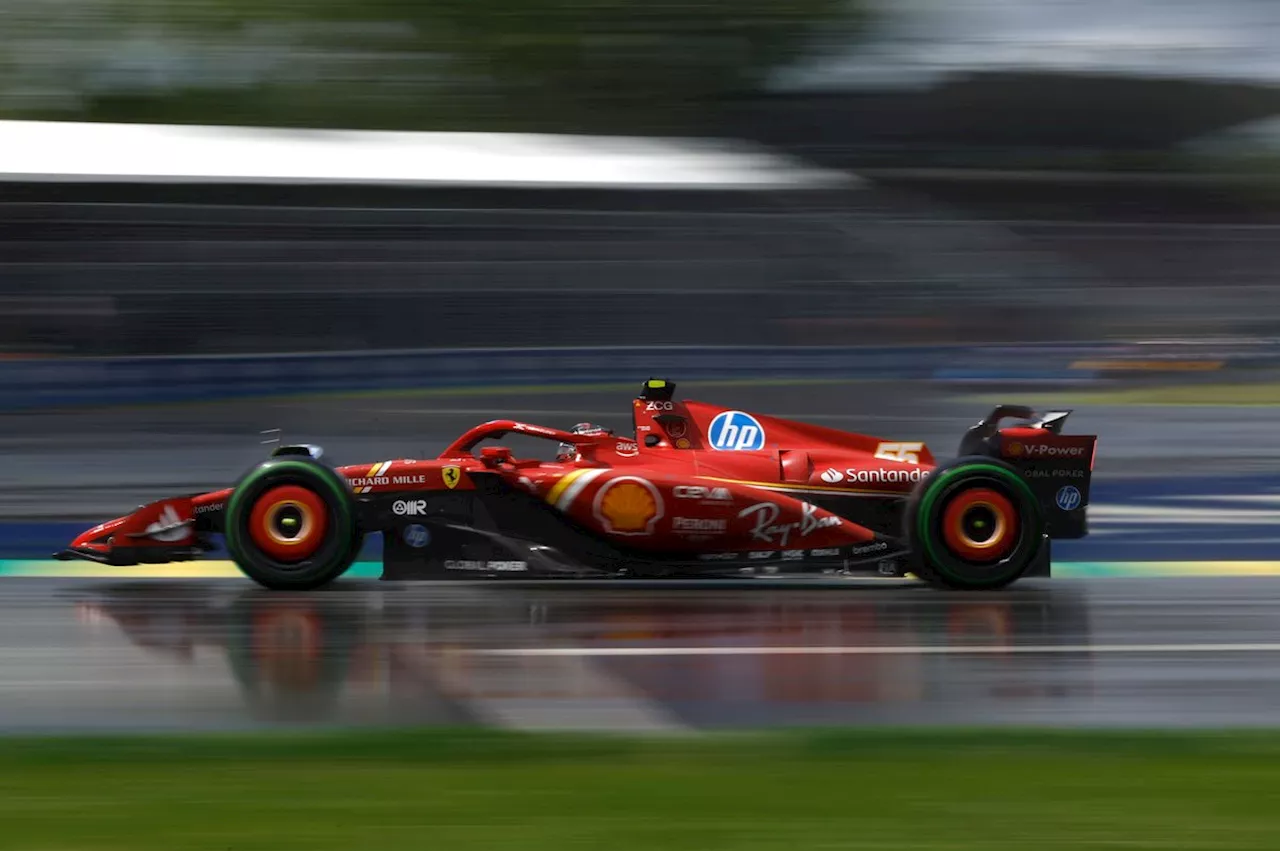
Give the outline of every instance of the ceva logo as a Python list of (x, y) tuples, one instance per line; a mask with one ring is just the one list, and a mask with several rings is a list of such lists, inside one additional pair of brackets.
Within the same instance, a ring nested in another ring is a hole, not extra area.
[(765, 440), (765, 431), (759, 422), (751, 415), (740, 411), (727, 411), (719, 414), (712, 421), (708, 432), (709, 442), (713, 449), (732, 451), (757, 451), (764, 448)]

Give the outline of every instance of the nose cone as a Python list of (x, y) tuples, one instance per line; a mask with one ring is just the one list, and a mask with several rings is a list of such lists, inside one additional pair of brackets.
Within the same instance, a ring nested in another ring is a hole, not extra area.
[(60, 560), (84, 559), (94, 561), (105, 562), (109, 561), (112, 547), (112, 538), (120, 527), (127, 521), (129, 517), (122, 517), (95, 526), (82, 533), (73, 540), (67, 549), (53, 554), (53, 558)]

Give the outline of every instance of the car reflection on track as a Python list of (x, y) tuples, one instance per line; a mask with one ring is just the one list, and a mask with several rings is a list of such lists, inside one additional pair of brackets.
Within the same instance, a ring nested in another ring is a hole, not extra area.
[[(276, 721), (337, 721), (354, 693), (378, 705), (373, 722), (470, 723), (516, 726), (729, 726), (745, 724), (848, 723), (916, 719), (938, 721), (980, 720), (983, 714), (1088, 694), (1089, 654), (1071, 649), (1088, 643), (1089, 621), (1085, 600), (1071, 588), (1028, 589), (985, 596), (924, 594), (910, 587), (849, 592), (780, 589), (746, 591), (396, 587), (357, 584), (325, 593), (283, 594), (254, 589), (217, 595), (195, 584), (142, 582), (114, 586), (76, 601), (82, 620), (118, 627), (136, 646), (159, 654), (156, 664), (184, 664), (208, 649), (222, 655), (253, 719)], [(1067, 652), (1031, 654), (1009, 652), (1015, 645), (1054, 646)]]

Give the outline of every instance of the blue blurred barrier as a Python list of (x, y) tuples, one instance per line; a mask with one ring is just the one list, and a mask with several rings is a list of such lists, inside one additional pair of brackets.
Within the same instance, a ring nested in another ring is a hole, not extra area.
[[(16, 558), (20, 559), (47, 558), (55, 551), (64, 547), (77, 536), (96, 523), (110, 518), (89, 518), (87, 522), (22, 522), (0, 523), (0, 558)], [(121, 506), (121, 514), (127, 512), (132, 506)]]
[(900, 347), (689, 347), (659, 347), (411, 350), (253, 355), (40, 359), (0, 361), (0, 410), (17, 411), (60, 406), (153, 403), (346, 392), (450, 388), (639, 382), (655, 374), (678, 380), (786, 379), (932, 379), (960, 365), (986, 376), (1091, 379), (1091, 370), (1070, 370), (1070, 362), (1082, 356), (1081, 348), (938, 346)]
[[(79, 521), (30, 521), (0, 522), (0, 559), (48, 559), (53, 552), (63, 549), (77, 536), (95, 524), (126, 514), (138, 506), (122, 501), (115, 511), (99, 516), (87, 516)], [(382, 533), (374, 533), (366, 536), (357, 559), (362, 560), (380, 559), (382, 552)], [(213, 558), (227, 558), (219, 536), (214, 542), (219, 547), (208, 557)]]

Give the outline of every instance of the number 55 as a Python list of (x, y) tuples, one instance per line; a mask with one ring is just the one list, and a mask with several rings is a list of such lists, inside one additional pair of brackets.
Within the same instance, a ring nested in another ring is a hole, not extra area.
[(880, 443), (875, 453), (876, 459), (890, 460), (915, 464), (919, 463), (919, 453), (923, 448), (923, 443), (917, 442), (907, 442), (905, 443)]

